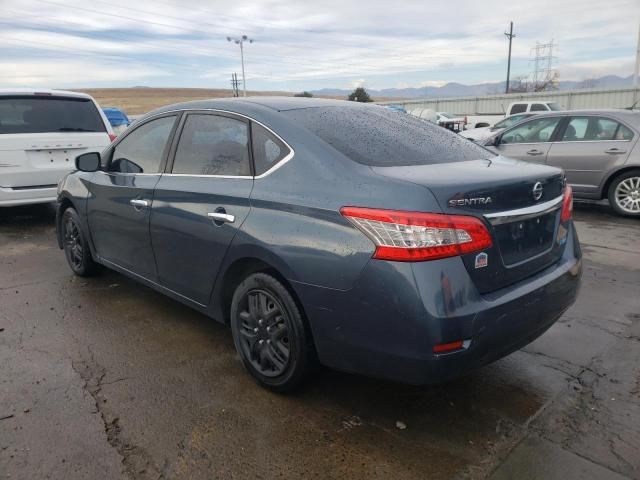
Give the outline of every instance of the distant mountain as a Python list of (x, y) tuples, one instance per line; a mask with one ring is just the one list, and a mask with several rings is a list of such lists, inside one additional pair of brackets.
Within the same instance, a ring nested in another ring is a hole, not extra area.
[[(503, 93), (505, 89), (505, 82), (499, 82), (468, 85), (452, 82), (439, 87), (404, 88), (400, 89), (396, 88), (383, 89), (379, 90), (366, 89), (372, 97), (401, 98), (448, 97), (473, 96), (480, 96)], [(598, 78), (580, 81), (559, 81), (558, 90), (564, 90), (586, 88), (616, 88), (632, 86), (632, 76), (624, 77), (613, 75), (608, 75)], [(352, 90), (326, 88), (310, 92), (317, 96), (348, 96)]]

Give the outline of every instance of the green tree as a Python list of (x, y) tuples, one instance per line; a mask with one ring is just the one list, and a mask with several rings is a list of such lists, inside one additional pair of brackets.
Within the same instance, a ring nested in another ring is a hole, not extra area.
[(357, 87), (350, 95), (349, 93), (348, 99), (349, 101), (366, 102), (372, 102), (373, 100), (369, 95), (367, 91), (362, 87)]
[(302, 91), (304, 92), (294, 94), (294, 97), (301, 97), (312, 98), (313, 96), (313, 94), (307, 91)]

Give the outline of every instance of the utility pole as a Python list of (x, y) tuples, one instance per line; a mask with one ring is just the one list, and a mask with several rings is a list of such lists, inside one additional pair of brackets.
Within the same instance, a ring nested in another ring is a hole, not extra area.
[(237, 74), (236, 73), (232, 73), (232, 77), (231, 82), (233, 94), (234, 97), (239, 97), (239, 89), (238, 91), (239, 82), (237, 78)]
[(634, 72), (633, 83), (633, 87), (636, 88), (638, 87), (638, 78), (640, 71), (640, 26), (639, 24), (638, 34), (638, 38), (636, 54), (636, 59)]
[(242, 36), (238, 38), (227, 37), (227, 40), (236, 44), (240, 46), (241, 57), (242, 71), (243, 93), (245, 97), (247, 96), (246, 91), (246, 85), (245, 70), (244, 63), (243, 46), (244, 42), (254, 43), (252, 42), (255, 40), (248, 38), (247, 34)]
[(510, 73), (511, 56), (512, 46), (512, 39), (516, 36), (513, 32), (513, 21), (510, 21), (510, 28), (509, 33), (505, 32), (505, 36), (509, 39), (508, 60), (507, 73), (506, 84), (506, 88), (505, 93), (509, 93)]

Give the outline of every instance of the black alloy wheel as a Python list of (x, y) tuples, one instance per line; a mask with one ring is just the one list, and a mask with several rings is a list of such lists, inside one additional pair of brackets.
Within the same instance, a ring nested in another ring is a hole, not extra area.
[(78, 214), (73, 208), (69, 208), (64, 211), (61, 223), (63, 238), (63, 247), (67, 261), (72, 270), (76, 275), (83, 276), (88, 276), (94, 274), (98, 270), (98, 266), (94, 261), (91, 255), (88, 244), (83, 234)]
[(236, 288), (231, 305), (231, 325), (235, 346), (247, 370), (261, 385), (278, 392), (291, 391), (299, 385), (307, 374), (315, 358), (313, 346), (307, 326), (294, 299), (286, 287), (273, 276), (263, 273), (256, 273), (249, 276)]

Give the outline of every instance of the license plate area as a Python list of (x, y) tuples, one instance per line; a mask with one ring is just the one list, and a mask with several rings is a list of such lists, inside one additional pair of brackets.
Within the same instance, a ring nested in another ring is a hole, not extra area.
[(549, 251), (553, 247), (559, 210), (555, 210), (541, 215), (520, 220), (515, 219), (511, 222), (494, 225), (494, 237), (497, 242), (503, 262), (506, 267), (514, 266)]

